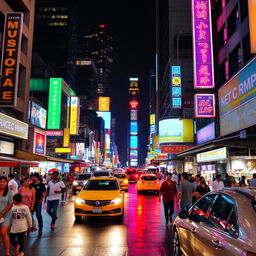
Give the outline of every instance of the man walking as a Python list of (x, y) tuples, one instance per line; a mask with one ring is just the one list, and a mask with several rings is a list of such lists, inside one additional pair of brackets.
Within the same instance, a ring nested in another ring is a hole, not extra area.
[(13, 193), (14, 195), (18, 193), (18, 183), (15, 181), (14, 176), (13, 174), (9, 174), (8, 177), (8, 187), (12, 192), (13, 190)]
[(172, 222), (172, 216), (174, 212), (174, 199), (177, 195), (177, 192), (176, 183), (172, 181), (172, 175), (171, 173), (167, 173), (167, 178), (161, 185), (160, 191), (159, 202), (161, 202), (161, 196), (164, 206), (165, 216), (166, 220), (166, 224), (168, 224), (168, 221), (170, 217), (170, 222)]
[(178, 196), (177, 201), (178, 203), (180, 200), (180, 207), (181, 211), (186, 210), (188, 211), (189, 209), (192, 205), (192, 198), (194, 191), (194, 187), (193, 183), (189, 182), (189, 177), (188, 173), (182, 173), (181, 177), (181, 181), (180, 183)]
[(47, 206), (47, 212), (51, 217), (52, 219), (50, 228), (53, 229), (55, 228), (55, 224), (57, 217), (57, 211), (60, 199), (61, 194), (64, 190), (65, 189), (65, 185), (62, 180), (61, 182), (59, 179), (59, 172), (57, 171), (55, 171), (51, 174), (53, 175), (53, 179), (49, 181), (47, 188), (47, 196), (45, 197), (48, 197)]
[(45, 199), (46, 195), (46, 188), (45, 186), (40, 179), (40, 177), (38, 173), (34, 173), (32, 176), (32, 182), (33, 180), (32, 186), (35, 190), (36, 191), (34, 207), (34, 211), (36, 215), (38, 222), (39, 233), (40, 232), (42, 232), (43, 226), (43, 221), (41, 212), (42, 210), (42, 203)]

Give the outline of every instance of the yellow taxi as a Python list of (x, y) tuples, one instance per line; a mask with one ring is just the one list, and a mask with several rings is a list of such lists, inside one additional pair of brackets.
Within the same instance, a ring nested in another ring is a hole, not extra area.
[(80, 221), (82, 216), (116, 216), (120, 219), (122, 219), (124, 212), (124, 192), (120, 188), (117, 178), (113, 177), (96, 177), (88, 179), (88, 180), (79, 194), (76, 196), (74, 206), (74, 212), (76, 220)]
[(118, 180), (120, 184), (121, 189), (127, 192), (128, 192), (128, 188), (129, 184), (128, 179), (126, 175), (127, 174), (121, 173), (114, 173), (114, 178), (115, 176)]
[(155, 194), (159, 194), (160, 188), (160, 182), (157, 178), (155, 174), (142, 174), (140, 177), (140, 178), (137, 183), (137, 192), (139, 193), (143, 191), (151, 191), (157, 193)]

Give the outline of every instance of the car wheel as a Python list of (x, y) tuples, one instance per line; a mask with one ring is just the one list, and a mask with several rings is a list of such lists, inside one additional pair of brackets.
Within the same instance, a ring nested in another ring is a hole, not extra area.
[(117, 217), (118, 222), (122, 222), (122, 221), (124, 217), (124, 212), (122, 215), (118, 216)]
[(182, 256), (182, 254), (180, 248), (180, 242), (178, 233), (176, 229), (175, 230), (173, 236), (173, 256)]
[(75, 215), (75, 221), (78, 222), (82, 222), (82, 216), (79, 216)]

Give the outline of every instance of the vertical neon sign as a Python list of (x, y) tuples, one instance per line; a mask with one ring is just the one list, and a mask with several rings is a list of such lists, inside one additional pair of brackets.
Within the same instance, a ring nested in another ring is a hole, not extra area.
[(210, 0), (192, 0), (192, 8), (193, 40), (194, 62), (194, 88), (214, 88), (214, 77), (213, 58), (212, 35), (211, 15)]

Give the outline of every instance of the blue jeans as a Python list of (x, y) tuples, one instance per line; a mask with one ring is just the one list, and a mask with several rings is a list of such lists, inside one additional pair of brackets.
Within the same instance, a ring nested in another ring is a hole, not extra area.
[(51, 217), (52, 219), (51, 224), (55, 224), (57, 213), (57, 209), (59, 204), (59, 200), (48, 200), (47, 203), (47, 212)]
[(36, 217), (38, 221), (38, 225), (39, 229), (42, 229), (43, 225), (43, 221), (41, 212), (42, 210), (42, 202), (35, 202), (34, 207), (34, 212), (36, 215)]
[(192, 203), (187, 203), (189, 202), (185, 203), (180, 203), (180, 210), (183, 211), (185, 210), (188, 211), (192, 205)]

